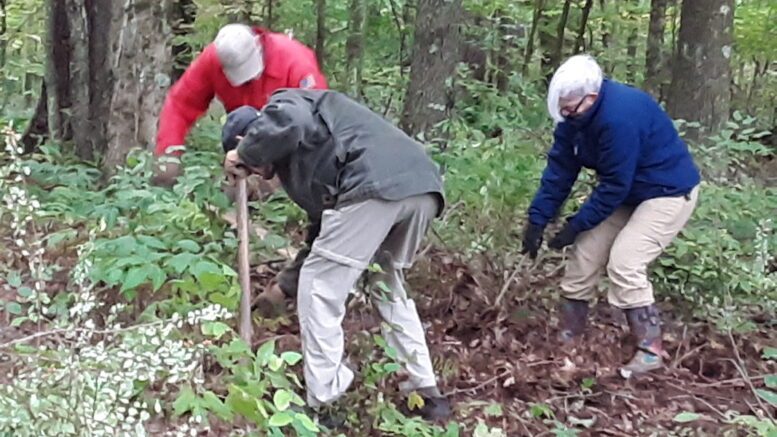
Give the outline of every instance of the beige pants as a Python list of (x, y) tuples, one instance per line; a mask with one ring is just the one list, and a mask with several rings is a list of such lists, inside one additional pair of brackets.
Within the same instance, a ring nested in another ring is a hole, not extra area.
[(370, 200), (323, 212), (321, 231), (301, 269), (297, 296), (304, 360), (304, 371), (308, 405), (315, 407), (334, 401), (344, 394), (354, 378), (354, 372), (343, 363), (344, 346), (343, 321), (347, 296), (361, 274), (372, 261), (381, 267), (381, 272), (370, 275), (371, 300), (382, 319), (381, 330), (388, 345), (396, 350), (398, 361), (403, 363), (410, 377), (399, 386), (404, 391), (437, 386), (424, 330), (413, 301), (407, 294), (402, 270), (411, 266), (417, 251), (438, 208), (437, 200), (431, 193), (396, 201)]
[(621, 207), (603, 222), (596, 227), (579, 235), (573, 247), (561, 286), (563, 297), (586, 301), (594, 299), (599, 279), (605, 267), (611, 283), (607, 299), (613, 306), (623, 309), (637, 308), (654, 303), (653, 287), (647, 276), (648, 265), (659, 256), (686, 224), (696, 205), (698, 194), (698, 186), (687, 196), (653, 198), (635, 207)]

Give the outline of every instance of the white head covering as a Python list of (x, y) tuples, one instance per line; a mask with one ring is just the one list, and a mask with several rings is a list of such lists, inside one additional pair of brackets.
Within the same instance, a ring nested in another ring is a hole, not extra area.
[(550, 83), (547, 101), (548, 112), (555, 122), (559, 123), (564, 121), (564, 117), (560, 114), (559, 99), (571, 97), (582, 97), (589, 94), (599, 92), (603, 79), (603, 72), (594, 58), (589, 55), (583, 54), (572, 56), (561, 65), (554, 74)]
[(262, 49), (258, 37), (249, 26), (238, 24), (230, 24), (223, 27), (219, 32), (214, 42), (217, 54), (226, 77), (233, 86), (239, 86), (257, 77), (263, 72), (264, 68)]

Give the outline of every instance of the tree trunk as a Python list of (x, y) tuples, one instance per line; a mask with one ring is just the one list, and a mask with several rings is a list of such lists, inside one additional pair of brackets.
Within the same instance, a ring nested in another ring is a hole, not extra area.
[(70, 90), (72, 98), (72, 104), (68, 115), (73, 134), (73, 138), (76, 156), (84, 160), (91, 160), (95, 158), (98, 145), (92, 135), (99, 134), (93, 125), (96, 121), (90, 118), (90, 69), (88, 12), (84, 0), (66, 0), (67, 15), (70, 26), (69, 43), (71, 48), (70, 69)]
[(669, 0), (652, 0), (651, 5), (650, 18), (645, 61), (645, 76), (644, 87), (646, 91), (650, 93), (658, 100), (662, 100), (661, 85), (664, 79), (665, 63), (663, 50), (666, 21), (666, 11)]
[(26, 129), (20, 141), (24, 147), (24, 153), (28, 154), (35, 152), (38, 146), (45, 140), (48, 135), (48, 117), (46, 84), (44, 80), (41, 85), (40, 96), (36, 105), (35, 112)]
[(273, 28), (274, 21), (273, 10), (273, 0), (266, 0), (265, 11), (265, 15), (264, 24), (266, 28), (271, 29)]
[(62, 143), (72, 138), (72, 130), (65, 109), (71, 108), (70, 68), (71, 48), (68, 42), (70, 30), (69, 22), (67, 18), (66, 0), (48, 0), (47, 47), (48, 47), (45, 82), (46, 80), (49, 137), (55, 142)]
[(6, 4), (6, 0), (0, 0), (0, 67), (4, 67), (6, 62), (6, 42), (5, 38), (7, 30), (7, 21)]
[[(406, 42), (407, 38), (406, 33), (406, 23), (404, 13), (408, 8), (407, 4), (402, 11), (403, 15), (401, 17), (399, 8), (395, 0), (389, 0), (389, 3), (399, 39), (399, 43), (398, 64), (403, 65), (406, 60)], [(403, 74), (403, 70), (400, 70), (400, 74)]]
[(566, 26), (568, 21), (569, 13), (571, 4), (571, 0), (565, 0), (563, 7), (561, 16), (558, 24), (557, 31), (556, 46), (553, 57), (553, 71), (560, 65), (563, 55), (563, 50)]
[(580, 22), (580, 26), (578, 32), (575, 44), (574, 53), (577, 54), (584, 50), (585, 34), (588, 20), (593, 3), (593, 0), (587, 0), (583, 8)]
[(412, 136), (422, 133), (430, 133), (432, 128), (447, 116), (453, 105), (453, 88), (451, 84), (459, 58), (459, 37), (462, 12), (462, 0), (419, 0), (415, 24), (415, 35), (410, 77), (401, 123), (403, 129)]
[(171, 10), (172, 0), (128, 0), (129, 8), (115, 18), (122, 20), (118, 49), (113, 59), (114, 63), (113, 68), (116, 76), (110, 102), (110, 118), (108, 126), (108, 149), (102, 167), (110, 173), (119, 165), (123, 164), (128, 153), (134, 148), (147, 148), (155, 143), (158, 115), (171, 82), (169, 74), (173, 68), (168, 53), (172, 35), (167, 22)]
[(634, 23), (634, 27), (631, 31), (627, 40), (627, 49), (628, 65), (626, 78), (629, 84), (634, 84), (636, 79), (636, 73), (638, 62), (637, 63), (638, 39), (638, 28), (636, 27), (639, 23)]
[[(678, 51), (673, 63), (672, 91), (667, 102), (668, 110), (673, 117), (692, 121), (698, 121), (707, 133), (713, 133), (728, 119), (730, 102), (730, 60), (733, 38), (734, 0), (684, 0), (682, 5), (681, 20), (678, 43)], [(699, 132), (691, 131), (691, 137), (698, 137)]]
[(325, 58), (326, 25), (326, 0), (315, 0), (316, 4), (317, 18), (316, 39), (315, 50), (318, 62), (322, 69), (324, 68)]
[(524, 77), (528, 74), (528, 69), (531, 62), (534, 50), (535, 39), (542, 17), (542, 13), (544, 6), (544, 0), (535, 0), (534, 11), (530, 31), (527, 39), (526, 48), (524, 54), (522, 73)]
[(351, 0), (349, 21), (348, 25), (349, 33), (346, 43), (346, 57), (345, 80), (344, 82), (346, 91), (352, 98), (361, 99), (362, 70), (364, 55), (364, 38), (366, 19), (366, 9), (365, 0)]
[[(184, 36), (191, 32), (197, 13), (197, 6), (193, 0), (178, 0), (174, 5), (171, 14), (171, 24), (173, 35), (176, 37)], [(179, 79), (193, 59), (194, 48), (187, 42), (180, 42), (172, 46), (173, 67), (171, 80), (174, 82)]]

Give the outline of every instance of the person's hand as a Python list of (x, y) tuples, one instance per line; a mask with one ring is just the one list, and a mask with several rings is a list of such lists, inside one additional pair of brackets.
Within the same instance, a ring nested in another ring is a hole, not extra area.
[(577, 237), (578, 232), (572, 228), (568, 222), (554, 237), (548, 244), (549, 247), (553, 249), (559, 250), (574, 243)]
[(544, 227), (530, 223), (526, 227), (524, 234), (521, 253), (524, 254), (528, 253), (532, 259), (536, 259), (539, 250), (543, 240)]
[(234, 180), (238, 178), (246, 178), (250, 172), (249, 168), (243, 164), (236, 150), (227, 151), (223, 165), (225, 173), (230, 180)]
[(234, 185), (237, 179), (241, 177), (245, 178), (252, 174), (257, 174), (264, 179), (268, 180), (273, 178), (275, 174), (273, 166), (269, 164), (259, 167), (250, 167), (244, 164), (240, 159), (237, 150), (233, 149), (226, 153), (224, 164), (224, 170), (231, 185)]
[(168, 188), (174, 186), (182, 171), (180, 163), (177, 158), (165, 155), (160, 157), (155, 158), (153, 165), (153, 175), (151, 179), (151, 184), (157, 186)]

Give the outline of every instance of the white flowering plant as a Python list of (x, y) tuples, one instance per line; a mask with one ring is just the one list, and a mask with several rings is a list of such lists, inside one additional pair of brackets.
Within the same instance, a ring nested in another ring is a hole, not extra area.
[(218, 216), (225, 203), (212, 169), (195, 161), (172, 192), (147, 185), (150, 165), (147, 153), (132, 154), (125, 166), (98, 191), (99, 172), (79, 163), (62, 164), (56, 148), (45, 146), (42, 154), (25, 160), (11, 125), (2, 131), (9, 159), (0, 165), (0, 221), (3, 225), (0, 240), (11, 243), (0, 261), (3, 312), (9, 322), (0, 336), (0, 386), (0, 435), (197, 435), (211, 432), (214, 420), (241, 433), (281, 436), (293, 431), (300, 435), (315, 435), (319, 429), (307, 415), (293, 407), (305, 405), (297, 392), (301, 386), (293, 368), (302, 358), (296, 351), (275, 352), (275, 342), (266, 342), (255, 354), (229, 326), (239, 297), (239, 287), (231, 265), (237, 243), (234, 234)]

